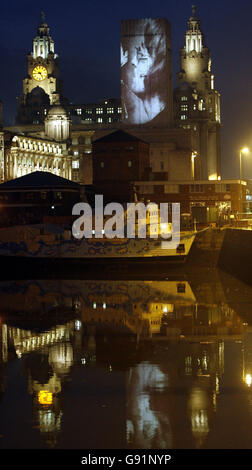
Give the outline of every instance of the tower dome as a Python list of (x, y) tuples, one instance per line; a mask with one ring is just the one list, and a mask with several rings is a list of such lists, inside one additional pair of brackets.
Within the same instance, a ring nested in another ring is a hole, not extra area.
[(70, 120), (66, 111), (60, 104), (55, 104), (50, 108), (46, 118), (45, 119), (45, 134), (50, 138), (58, 141), (63, 140), (67, 140), (70, 135)]

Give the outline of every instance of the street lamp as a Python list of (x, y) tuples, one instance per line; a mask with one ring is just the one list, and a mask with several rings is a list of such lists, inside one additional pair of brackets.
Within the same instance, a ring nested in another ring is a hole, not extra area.
[(239, 170), (240, 188), (240, 212), (242, 212), (242, 188), (241, 184), (242, 174), (242, 154), (247, 154), (249, 153), (249, 149), (247, 147), (243, 147), (245, 148), (240, 149), (239, 158), (240, 156), (239, 160), (240, 166)]
[(195, 159), (198, 155), (196, 151), (192, 152), (191, 158), (192, 166), (192, 177), (194, 181), (195, 178), (195, 163), (194, 161)]
[(241, 149), (240, 152), (240, 183), (241, 185), (242, 169), (242, 154), (245, 153), (243, 154), (247, 154), (249, 153), (249, 149), (246, 147), (245, 147)]

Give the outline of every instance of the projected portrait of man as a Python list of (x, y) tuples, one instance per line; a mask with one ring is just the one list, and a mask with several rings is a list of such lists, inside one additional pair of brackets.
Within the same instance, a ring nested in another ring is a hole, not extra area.
[(163, 111), (165, 107), (165, 98), (166, 38), (163, 25), (160, 20), (150, 19), (144, 19), (140, 20), (130, 20), (130, 30), (129, 34), (123, 31), (121, 47), (121, 73), (122, 79), (121, 83), (124, 119), (131, 124), (142, 124), (151, 121)]

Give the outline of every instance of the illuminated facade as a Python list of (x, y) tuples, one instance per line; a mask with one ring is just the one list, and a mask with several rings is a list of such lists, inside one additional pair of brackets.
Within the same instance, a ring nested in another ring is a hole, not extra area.
[(180, 70), (177, 76), (178, 81), (178, 85), (174, 92), (174, 114), (176, 126), (192, 130), (194, 141), (194, 147), (201, 159), (195, 159), (196, 179), (204, 179), (217, 180), (221, 175), (220, 161), (221, 155), (221, 148), (220, 133), (221, 129), (220, 118), (220, 93), (214, 89), (214, 76), (211, 70), (211, 55), (209, 50), (206, 46), (204, 36), (201, 29), (200, 22), (196, 15), (195, 7), (193, 7), (192, 15), (189, 20), (188, 24), (188, 28), (185, 35), (185, 44), (180, 53)]
[(149, 124), (155, 126), (170, 126), (172, 119), (172, 85), (171, 62), (171, 46), (170, 23), (165, 19), (151, 19), (137, 19), (123, 20), (121, 26), (121, 84), (122, 110), (123, 122), (128, 125)]
[(66, 112), (60, 105), (55, 105), (50, 108), (48, 113), (45, 119), (45, 134), (50, 138), (57, 141), (63, 141), (69, 139), (70, 135), (70, 120)]
[(41, 21), (37, 29), (37, 34), (33, 41), (33, 50), (27, 57), (27, 75), (23, 81), (23, 93), (18, 102), (18, 111), (17, 122), (21, 124), (24, 123), (39, 123), (44, 121), (44, 112), (49, 106), (59, 102), (61, 97), (61, 83), (59, 79), (59, 71), (58, 58), (54, 51), (54, 42), (49, 33), (49, 28), (45, 20), (45, 16), (42, 11), (41, 16)]
[(22, 135), (16, 135), (5, 131), (4, 136), (4, 157), (2, 160), (0, 168), (0, 181), (2, 182), (28, 174), (37, 171), (46, 171), (71, 180), (72, 174), (72, 157), (69, 153), (67, 144), (66, 142), (54, 141), (47, 138), (34, 137), (31, 135), (26, 136)]
[(114, 98), (110, 98), (104, 99), (96, 103), (74, 104), (68, 103), (65, 107), (74, 125), (75, 124), (84, 124), (87, 126), (91, 125), (99, 129), (99, 127), (104, 127), (104, 125), (114, 125), (121, 122), (122, 113), (121, 100)]

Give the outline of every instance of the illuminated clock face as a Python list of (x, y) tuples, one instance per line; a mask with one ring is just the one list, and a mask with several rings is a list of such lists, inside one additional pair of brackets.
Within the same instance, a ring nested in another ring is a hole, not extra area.
[(44, 80), (47, 76), (47, 72), (46, 67), (38, 65), (40, 66), (36, 66), (33, 70), (33, 78), (38, 81), (40, 81)]

